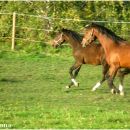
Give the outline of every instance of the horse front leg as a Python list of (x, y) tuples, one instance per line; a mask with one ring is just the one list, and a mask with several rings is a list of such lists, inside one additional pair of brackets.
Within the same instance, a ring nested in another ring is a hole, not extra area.
[(109, 69), (109, 66), (106, 61), (102, 64), (103, 69), (102, 67), (102, 77), (101, 81), (97, 82), (96, 84), (92, 89), (92, 91), (96, 91), (97, 87), (98, 89), (106, 79), (106, 76)]
[(108, 84), (110, 89), (111, 89), (112, 94), (115, 94), (116, 92), (116, 94), (120, 92), (115, 86), (113, 82), (117, 72), (118, 71), (118, 67), (114, 66), (111, 66), (109, 70)]
[[(69, 88), (73, 85), (78, 86), (80, 84), (76, 81), (75, 77), (76, 78), (81, 67), (81, 64), (76, 63), (70, 68), (69, 72), (71, 79), (71, 83), (67, 86), (65, 87), (68, 88)], [(73, 73), (74, 73), (74, 74), (73, 75)]]
[(76, 87), (80, 85), (79, 84), (76, 80), (76, 78), (78, 74), (81, 67), (81, 64), (80, 63), (76, 63), (73, 67), (73, 70), (74, 74), (70, 73), (71, 79), (71, 81)]
[[(70, 66), (69, 73), (72, 78), (73, 76), (74, 64), (71, 68)], [(66, 86), (67, 89), (71, 87), (74, 83), (71, 81), (69, 85)]]

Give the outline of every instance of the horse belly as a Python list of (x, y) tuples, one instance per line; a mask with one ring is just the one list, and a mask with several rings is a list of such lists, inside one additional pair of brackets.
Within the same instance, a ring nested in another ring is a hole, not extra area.
[(89, 52), (88, 50), (83, 50), (85, 51), (84, 54), (84, 61), (86, 64), (99, 65), (101, 64), (101, 58), (102, 56), (100, 50), (97, 50), (100, 48), (96, 49), (98, 48), (89, 48)]
[(130, 62), (126, 61), (124, 61), (120, 63), (120, 66), (126, 68), (124, 67), (129, 68), (130, 68)]
[(100, 59), (95, 57), (93, 59), (92, 57), (90, 58), (85, 59), (87, 58), (84, 59), (85, 64), (98, 65), (102, 64), (101, 63)]
[(128, 54), (124, 55), (126, 54), (120, 56), (120, 66), (122, 67), (126, 67), (130, 68), (130, 55)]

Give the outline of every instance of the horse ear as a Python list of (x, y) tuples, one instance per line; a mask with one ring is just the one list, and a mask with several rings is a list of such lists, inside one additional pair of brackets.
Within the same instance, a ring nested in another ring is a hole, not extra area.
[(93, 21), (92, 23), (86, 25), (85, 28), (88, 28), (94, 25)]
[(53, 27), (53, 29), (55, 32), (59, 32), (60, 30), (61, 29), (57, 26)]
[(93, 36), (94, 29), (92, 29), (92, 31), (90, 35)]
[(61, 31), (63, 32), (67, 29), (64, 28), (62, 28)]
[(64, 28), (62, 28), (61, 31), (64, 31)]
[(91, 26), (95, 26), (100, 25), (98, 23), (94, 22), (93, 23), (92, 21)]
[(85, 26), (85, 28), (87, 28), (92, 27), (96, 25), (94, 22), (91, 23)]
[(86, 26), (85, 24), (85, 28), (86, 28), (90, 25), (88, 23)]

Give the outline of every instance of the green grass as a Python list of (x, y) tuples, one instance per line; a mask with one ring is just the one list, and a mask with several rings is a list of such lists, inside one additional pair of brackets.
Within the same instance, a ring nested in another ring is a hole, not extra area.
[[(17, 52), (0, 52), (0, 116), (0, 124), (11, 124), (13, 128), (130, 128), (130, 81), (129, 83), (130, 76), (126, 76), (124, 85), (126, 94), (124, 97), (117, 95), (112, 95), (106, 83), (103, 84), (102, 87), (95, 92), (91, 92), (91, 89), (95, 83), (101, 79), (101, 66), (99, 66), (83, 65), (76, 80), (81, 83), (78, 88), (73, 87), (67, 91), (63, 88), (70, 82), (69, 71), (69, 67), (73, 64), (74, 60), (71, 56), (53, 55), (38, 54), (38, 55), (21, 54)], [(118, 80), (116, 80), (116, 84), (118, 85)]]

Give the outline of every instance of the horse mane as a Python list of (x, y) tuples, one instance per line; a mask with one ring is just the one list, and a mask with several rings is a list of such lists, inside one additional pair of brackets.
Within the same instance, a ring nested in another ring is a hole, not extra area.
[(113, 32), (109, 29), (105, 27), (95, 23), (91, 23), (91, 24), (85, 27), (88, 29), (93, 27), (97, 29), (99, 29), (97, 30), (101, 32), (101, 33), (106, 35), (117, 43), (124, 42), (128, 42), (126, 40), (118, 36)]
[(76, 40), (81, 43), (83, 36), (80, 34), (74, 31), (66, 29), (62, 29), (62, 32), (70, 35)]

